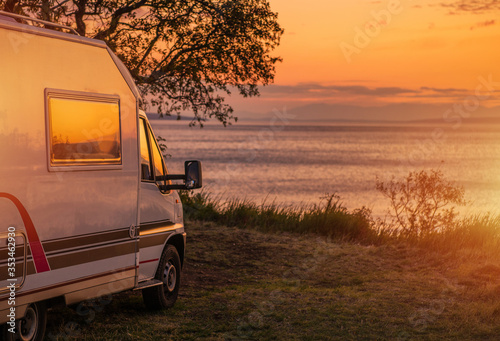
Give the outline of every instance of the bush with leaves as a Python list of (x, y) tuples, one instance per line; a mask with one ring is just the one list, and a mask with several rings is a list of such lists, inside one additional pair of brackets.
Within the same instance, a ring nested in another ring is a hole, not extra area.
[(396, 179), (393, 175), (391, 180), (387, 182), (377, 179), (376, 185), (376, 189), (390, 200), (390, 207), (388, 211), (388, 215), (390, 219), (390, 225), (399, 227), (398, 234), (406, 236), (422, 237), (429, 234), (445, 230), (453, 227), (456, 222), (456, 218), (458, 214), (455, 210), (456, 205), (465, 205), (464, 193), (464, 189), (445, 179), (441, 171), (437, 170), (432, 170), (428, 171), (422, 170), (410, 172), (405, 178)]

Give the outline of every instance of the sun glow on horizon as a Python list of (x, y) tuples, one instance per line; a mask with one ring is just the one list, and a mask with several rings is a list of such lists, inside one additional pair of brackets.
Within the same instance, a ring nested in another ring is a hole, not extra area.
[[(278, 65), (275, 86), (288, 86), (299, 87), (303, 84), (316, 84), (324, 86), (356, 86), (374, 89), (392, 87), (408, 89), (415, 91), (424, 88), (443, 92), (447, 89), (461, 90), (460, 96), (465, 96), (473, 92), (478, 85), (478, 78), (492, 76), (500, 81), (500, 73), (497, 66), (500, 55), (500, 46), (496, 43), (500, 38), (500, 23), (496, 19), (497, 11), (458, 11), (448, 5), (454, 4), (453, 0), (440, 4), (427, 0), (416, 3), (409, 0), (370, 1), (366, 0), (345, 1), (314, 0), (306, 5), (300, 0), (270, 0), (272, 9), (279, 13), (279, 20), (285, 30), (281, 45), (274, 53), (283, 57), (283, 63)], [(415, 103), (450, 103), (456, 100), (457, 93), (437, 97), (435, 93), (421, 93), (417, 95), (400, 93), (390, 97), (367, 96), (340, 92), (328, 98), (319, 98), (308, 93), (296, 94), (289, 101), (305, 103), (325, 102), (332, 103), (356, 103), (360, 105), (374, 105), (382, 103), (406, 102)], [(283, 98), (263, 88), (264, 96), (258, 99), (278, 102)], [(483, 106), (498, 105), (498, 100), (492, 99)]]

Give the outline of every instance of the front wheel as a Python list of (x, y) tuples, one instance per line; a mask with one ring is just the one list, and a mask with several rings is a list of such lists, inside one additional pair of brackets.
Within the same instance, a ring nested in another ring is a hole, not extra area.
[(5, 325), (3, 329), (4, 335), (4, 340), (11, 341), (15, 340), (32, 341), (42, 341), (44, 337), (47, 321), (46, 306), (41, 302), (30, 304), (27, 308), (24, 317), (15, 321), (15, 327), (10, 327), (9, 325)]
[(172, 245), (167, 245), (163, 252), (155, 278), (163, 282), (163, 284), (158, 286), (143, 289), (142, 294), (144, 302), (147, 308), (153, 310), (169, 308), (173, 306), (177, 298), (180, 284), (181, 272), (181, 267), (180, 258), (176, 248)]

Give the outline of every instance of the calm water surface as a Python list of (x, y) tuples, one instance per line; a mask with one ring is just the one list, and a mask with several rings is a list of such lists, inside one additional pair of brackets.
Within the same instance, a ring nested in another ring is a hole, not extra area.
[(357, 125), (342, 124), (272, 125), (268, 123), (242, 124), (226, 128), (215, 124), (208, 125), (204, 128), (189, 128), (187, 122), (156, 120), (151, 121), (156, 134), (167, 139), (168, 153), (173, 156), (167, 161), (170, 172), (183, 172), (183, 160), (198, 159), (204, 163), (204, 186), (208, 191), (226, 198), (231, 197), (244, 198), (258, 202), (274, 202), (286, 205), (294, 205), (318, 203), (325, 194), (338, 193), (347, 208), (370, 207), (376, 215), (383, 215), (389, 203), (374, 189), (376, 178), (388, 179), (392, 176), (402, 176), (411, 170), (440, 169), (448, 178), (464, 186), (471, 208), (463, 209), (463, 213), (492, 211), (500, 213), (500, 126), (472, 124), (459, 126), (422, 124), (388, 125), (372, 124)]

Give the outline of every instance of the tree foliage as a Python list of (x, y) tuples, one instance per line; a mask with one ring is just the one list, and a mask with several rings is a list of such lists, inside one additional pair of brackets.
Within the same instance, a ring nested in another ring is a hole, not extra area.
[(189, 110), (194, 113), (193, 124), (214, 117), (225, 125), (236, 119), (233, 115), (233, 110), (223, 99), (235, 91), (245, 97), (259, 95), (258, 86), (273, 83), (276, 65), (281, 59), (271, 54), (279, 44), (283, 30), (277, 21), (277, 13), (272, 11), (267, 0), (28, 0), (6, 0), (0, 5), (1, 9), (71, 26), (83, 36), (104, 40), (130, 70), (148, 105), (155, 106), (160, 114), (177, 114)]
[(377, 178), (376, 189), (390, 200), (390, 208), (388, 213), (392, 220), (391, 223), (399, 226), (403, 235), (413, 235), (418, 237), (448, 228), (453, 227), (457, 213), (455, 210), (455, 205), (463, 205), (466, 203), (464, 197), (464, 189), (444, 179), (442, 172), (435, 170), (427, 171), (426, 170), (410, 172), (406, 177), (399, 179), (393, 178), (386, 183)]
[(483, 14), (489, 12), (496, 11), (500, 9), (500, 1), (496, 0), (456, 0), (452, 2), (444, 2), (439, 5), (449, 8), (452, 12), (454, 14), (463, 12), (468, 13), (472, 13)]

